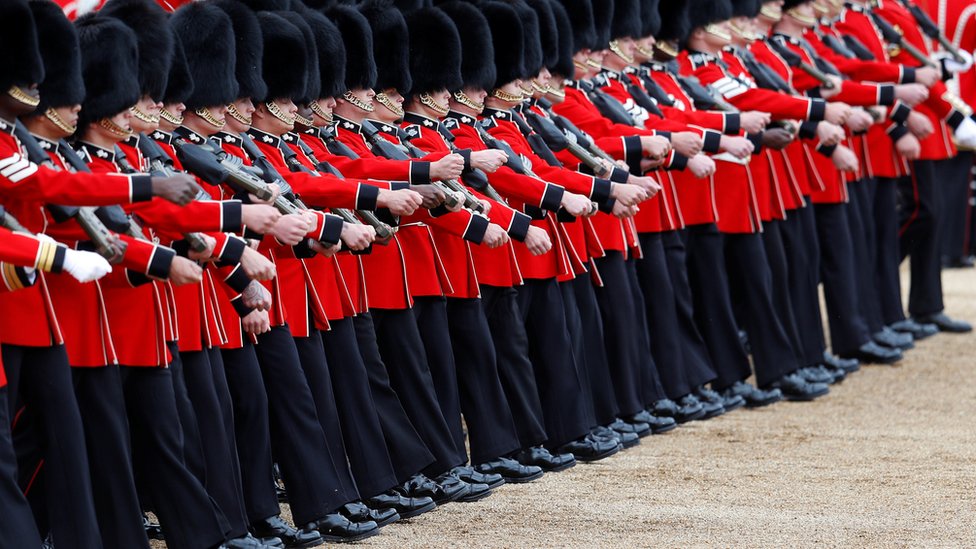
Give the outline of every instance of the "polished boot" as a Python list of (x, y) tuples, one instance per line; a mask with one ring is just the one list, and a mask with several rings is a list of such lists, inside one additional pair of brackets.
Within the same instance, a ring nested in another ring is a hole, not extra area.
[(783, 394), (779, 389), (763, 390), (740, 380), (724, 390), (723, 393), (726, 397), (738, 396), (744, 399), (748, 408), (755, 408), (767, 406), (780, 401), (783, 399)]
[(678, 404), (679, 408), (678, 413), (674, 418), (679, 424), (704, 418), (706, 412), (701, 402), (695, 397), (689, 394), (684, 396), (678, 400)]
[(354, 522), (364, 522), (373, 521), (381, 528), (402, 518), (396, 510), (391, 508), (383, 509), (374, 509), (361, 502), (352, 502), (344, 505), (339, 509), (339, 513)]
[(306, 526), (305, 530), (318, 530), (325, 542), (335, 543), (344, 542), (354, 542), (371, 537), (379, 533), (379, 528), (376, 523), (371, 521), (363, 522), (353, 522), (339, 513), (328, 515)]
[(543, 476), (544, 472), (541, 467), (533, 465), (524, 465), (513, 459), (501, 457), (494, 460), (484, 463), (476, 465), (475, 469), (481, 473), (501, 475), (505, 479), (506, 483), (512, 483), (516, 484), (530, 482)]
[(600, 460), (619, 452), (621, 448), (620, 444), (615, 441), (597, 441), (588, 436), (576, 440), (566, 444), (557, 449), (557, 453), (569, 453), (573, 455), (577, 461), (590, 462)]
[(634, 434), (641, 438), (652, 434), (652, 430), (648, 424), (640, 422), (628, 422), (618, 418), (607, 426), (609, 428), (620, 433), (627, 433)]
[(849, 374), (860, 370), (860, 364), (857, 359), (849, 358), (841, 358), (825, 350), (823, 359), (825, 365), (836, 369), (840, 369)]
[[(392, 509), (396, 511), (402, 519), (406, 519), (411, 518), (432, 510), (436, 508), (436, 504), (431, 497), (408, 497), (398, 493), (395, 489), (367, 499), (364, 503), (371, 508), (376, 509)], [(320, 531), (324, 537), (325, 532)]]
[(282, 540), (278, 538), (272, 538), (269, 540), (260, 540), (249, 534), (247, 534), (241, 537), (226, 541), (220, 545), (220, 549), (265, 549), (283, 546)]
[[(622, 419), (629, 423), (646, 423), (651, 429), (653, 434), (660, 434), (676, 429), (678, 424), (672, 416), (664, 415), (660, 415), (647, 410), (642, 410), (636, 414)], [(677, 409), (677, 405), (671, 401), (665, 401), (675, 405), (675, 409)]]
[(588, 436), (590, 439), (600, 442), (615, 442), (620, 445), (621, 449), (628, 449), (640, 444), (640, 438), (634, 433), (625, 433), (616, 431), (604, 426), (598, 426), (593, 428)]
[(480, 472), (469, 466), (460, 466), (452, 469), (451, 472), (466, 482), (473, 484), (484, 484), (493, 490), (501, 485), (505, 484), (505, 479), (501, 475), (495, 474), (487, 474)]
[(520, 451), (513, 456), (513, 458), (524, 465), (538, 466), (547, 472), (557, 472), (565, 470), (576, 465), (576, 458), (571, 454), (553, 454), (547, 449), (541, 446), (537, 446)]
[(904, 357), (900, 350), (877, 344), (873, 341), (869, 341), (861, 346), (854, 354), (851, 358), (855, 358), (864, 363), (883, 364), (893, 364), (899, 361)]
[(910, 333), (898, 332), (886, 326), (878, 332), (872, 335), (872, 339), (879, 344), (889, 347), (905, 350), (914, 348), (914, 339)]
[(795, 373), (784, 376), (772, 385), (779, 389), (787, 400), (794, 401), (811, 401), (829, 393), (829, 388), (826, 384), (816, 383), (808, 383), (799, 375)]
[(705, 386), (699, 386), (693, 393), (701, 402), (719, 405), (723, 408), (725, 412), (729, 412), (745, 406), (745, 400), (737, 395), (732, 395), (729, 399)]
[(669, 399), (664, 399), (654, 402), (648, 411), (656, 416), (663, 417), (670, 417), (674, 418), (678, 415), (680, 408), (677, 403)]
[[(437, 477), (436, 480), (446, 495), (444, 502), (455, 501), (467, 503), (481, 500), (491, 495), (492, 491), (487, 484), (469, 483), (461, 479), (452, 472), (447, 472)], [(442, 505), (439, 501), (437, 505)]]
[(275, 537), (280, 539), (286, 548), (300, 548), (316, 546), (322, 544), (322, 538), (318, 531), (312, 530), (300, 530), (292, 526), (282, 519), (278, 514), (260, 521), (252, 523), (250, 529), (251, 533), (255, 536), (262, 539)]
[[(843, 380), (846, 375), (838, 379), (837, 375), (828, 370), (823, 366), (818, 365), (799, 369), (795, 372), (809, 383), (820, 383), (829, 385)], [(843, 372), (839, 370), (835, 370), (835, 372)]]
[(920, 323), (913, 319), (905, 319), (891, 324), (890, 328), (896, 331), (911, 334), (916, 341), (930, 337), (939, 333), (939, 329), (936, 325)]
[(964, 321), (953, 319), (945, 314), (944, 311), (936, 314), (917, 317), (913, 317), (917, 323), (928, 324), (933, 324), (938, 328), (940, 332), (951, 333), (967, 333), (973, 330), (972, 325)]

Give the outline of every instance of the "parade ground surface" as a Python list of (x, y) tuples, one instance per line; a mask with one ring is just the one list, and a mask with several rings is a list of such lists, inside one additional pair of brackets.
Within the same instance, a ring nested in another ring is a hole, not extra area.
[[(705, 422), (696, 422), (665, 435), (644, 438), (642, 445), (595, 464), (582, 464), (527, 485), (503, 486), (490, 498), (473, 504), (452, 504), (412, 520), (393, 524), (357, 546), (374, 548), (435, 547), (793, 547), (976, 547), (976, 350), (976, 335), (939, 335), (921, 342), (898, 366), (868, 366), (831, 390), (831, 394), (813, 403), (781, 403), (762, 410), (742, 410)], [(976, 322), (976, 270), (946, 270), (944, 278), (947, 313)]]

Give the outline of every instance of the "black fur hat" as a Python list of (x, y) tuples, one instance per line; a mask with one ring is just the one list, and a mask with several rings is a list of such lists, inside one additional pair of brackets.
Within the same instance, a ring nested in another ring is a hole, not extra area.
[(164, 94), (174, 52), (174, 39), (167, 23), (167, 13), (153, 0), (109, 0), (100, 10), (100, 15), (118, 18), (136, 33), (138, 43), (139, 61), (139, 83), (141, 93), (149, 96), (156, 100), (160, 100)]
[(494, 60), (494, 52), (491, 31), (488, 21), (478, 9), (469, 3), (458, 0), (449, 1), (438, 6), (453, 21), (460, 38), (461, 50), (461, 78), (462, 84), (455, 88), (468, 87), (479, 89), (488, 89), (493, 86), (497, 76)]
[(575, 72), (573, 57), (575, 53), (572, 24), (569, 16), (564, 7), (558, 1), (551, 1), (552, 10), (558, 33), (558, 38), (557, 57), (555, 63), (549, 66), (550, 71), (554, 74), (562, 77), (572, 79)]
[(688, 16), (688, 12), (689, 6), (687, 2), (678, 2), (670, 0), (663, 0), (659, 6), (659, 14), (661, 21), (660, 31), (656, 35), (657, 41), (673, 41), (684, 42), (691, 31), (691, 23)]
[(590, 0), (561, 0), (561, 3), (565, 10), (572, 26), (574, 54), (584, 49), (590, 49), (597, 41), (597, 36), (594, 17), (593, 8)]
[(656, 36), (660, 31), (662, 23), (659, 13), (659, 6), (660, 0), (641, 0), (641, 20), (642, 24), (641, 37)]
[(728, 0), (688, 0), (688, 16), (690, 23), (689, 27), (691, 31), (715, 23), (726, 21), (732, 18), (732, 3)]
[(44, 78), (44, 65), (39, 48), (37, 31), (31, 11), (26, 0), (0, 0), (0, 21), (4, 21), (5, 29), (0, 35), (0, 51), (4, 52), (0, 61), (0, 93), (5, 93), (12, 85), (27, 87), (33, 84), (40, 84)]
[(373, 37), (369, 23), (363, 15), (353, 7), (345, 5), (336, 5), (327, 12), (341, 32), (342, 38), (346, 51), (346, 61), (345, 90), (365, 89), (374, 88), (377, 80), (377, 68), (373, 53)]
[(284, 11), (288, 11), (292, 9), (292, 4), (291, 0), (234, 0), (245, 5), (255, 12), (264, 11), (273, 11), (277, 12)]
[(539, 39), (542, 47), (543, 59), (543, 66), (550, 68), (554, 66), (558, 62), (559, 50), (559, 33), (552, 7), (553, 0), (526, 0), (527, 4), (536, 12), (539, 26)]
[(762, 0), (732, 0), (732, 11), (733, 17), (747, 17), (751, 18), (757, 16), (762, 6)]
[(73, 106), (81, 103), (85, 95), (84, 83), (81, 73), (81, 53), (76, 32), (74, 27), (57, 4), (49, 0), (30, 0), (29, 6), (33, 16), (39, 40), (40, 53), (43, 61), (45, 76), (39, 87), (40, 101), (37, 112), (43, 112), (49, 107)]
[(263, 97), (253, 98), (257, 101), (264, 102), (282, 98), (300, 99), (304, 97), (307, 79), (306, 66), (309, 61), (303, 31), (278, 13), (262, 11), (256, 14), (261, 28), (264, 43), (263, 60), (263, 73), (267, 88), (267, 94)]
[(172, 25), (183, 45), (194, 86), (193, 91), (185, 102), (188, 110), (229, 104), (240, 97), (238, 83), (235, 76), (236, 64), (235, 38), (231, 18), (213, 2), (190, 2), (179, 9), (173, 14)]
[(641, 4), (640, 0), (614, 0), (614, 9), (611, 22), (611, 32), (610, 36), (611, 40), (625, 38), (641, 38), (643, 29), (641, 22)]
[[(813, 1), (811, 0), (785, 0), (782, 7), (783, 11), (789, 10), (798, 6)], [(757, 13), (761, 6), (761, 5), (756, 9)]]
[(522, 0), (516, 0), (510, 4), (516, 11), (523, 27), (523, 40), (525, 44), (522, 57), (523, 72), (520, 78), (530, 78), (536, 76), (544, 65), (544, 53), (541, 38), (540, 22), (536, 11)]
[(411, 11), (417, 10), (419, 9), (433, 7), (433, 2), (430, 0), (394, 0), (395, 7), (405, 14)]
[(167, 86), (162, 98), (162, 103), (167, 104), (184, 103), (189, 97), (193, 91), (194, 83), (191, 75), (182, 41), (175, 34), (174, 28), (174, 55), (167, 81)]
[(304, 15), (314, 34), (319, 73), (319, 97), (335, 97), (342, 94), (345, 90), (345, 74), (346, 54), (341, 35), (338, 29), (328, 18), (316, 11), (308, 10)]
[(597, 0), (592, 2), (594, 18), (594, 27), (596, 31), (596, 40), (591, 44), (590, 49), (596, 51), (605, 50), (609, 47), (609, 43), (612, 38), (612, 32), (613, 14), (615, 10), (615, 0)]
[(444, 90), (456, 90), (462, 86), (462, 40), (452, 20), (446, 13), (436, 8), (422, 8), (411, 12), (406, 15), (409, 33), (410, 71), (413, 83), (412, 88), (400, 92), (416, 94)]
[(234, 40), (235, 62), (235, 75), (238, 86), (238, 98), (245, 98), (265, 97), (267, 93), (267, 87), (263, 79), (262, 62), (264, 45), (260, 26), (254, 12), (245, 5), (237, 0), (213, 0), (213, 4), (225, 12), (231, 21)]
[(141, 96), (138, 78), (138, 48), (136, 34), (118, 19), (93, 14), (89, 14), (77, 19), (76, 24), (81, 52), (82, 73), (86, 94), (79, 117), (79, 128), (105, 118), (111, 117), (134, 106)]
[(379, 91), (392, 88), (402, 92), (410, 89), (412, 84), (411, 79), (410, 42), (408, 34), (407, 24), (402, 13), (395, 7), (392, 0), (367, 0), (359, 6), (359, 10), (369, 22), (373, 38), (373, 55), (377, 69), (376, 90)]
[(492, 44), (496, 74), (495, 82), (486, 89), (490, 91), (521, 78), (526, 72), (523, 61), (524, 57), (525, 43), (523, 26), (518, 12), (510, 5), (499, 2), (486, 2), (482, 7), (482, 12), (488, 21), (491, 34)]
[(305, 85), (301, 94), (292, 98), (296, 104), (306, 104), (320, 97), (320, 88), (319, 62), (314, 33), (305, 18), (305, 14), (294, 11), (278, 13), (293, 25), (301, 32), (306, 53), (306, 63), (297, 69), (304, 73)]

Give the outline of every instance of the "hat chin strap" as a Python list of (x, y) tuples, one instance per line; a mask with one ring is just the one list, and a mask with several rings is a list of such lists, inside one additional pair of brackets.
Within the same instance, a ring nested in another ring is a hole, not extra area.
[(764, 3), (760, 11), (761, 15), (769, 19), (777, 22), (782, 19), (782, 11), (780, 7), (776, 5), (772, 4)]
[(69, 135), (73, 134), (77, 130), (77, 126), (72, 126), (66, 123), (53, 107), (49, 107), (45, 112), (44, 115), (47, 119), (63, 132)]
[(405, 113), (402, 107), (394, 102), (388, 95), (382, 92), (380, 92), (375, 95), (374, 100), (382, 105), (392, 112), (398, 117), (403, 117)]
[(509, 93), (500, 89), (496, 89), (492, 92), (492, 96), (502, 101), (513, 103), (520, 103), (523, 99), (523, 95), (517, 95)]
[(799, 22), (804, 25), (811, 26), (815, 25), (817, 21), (815, 17), (811, 17), (801, 14), (797, 8), (795, 8), (788, 11), (787, 13)]
[(134, 117), (147, 124), (154, 125), (159, 123), (159, 116), (153, 116), (140, 109), (134, 105), (129, 110)]
[(350, 91), (346, 91), (343, 95), (343, 99), (349, 103), (364, 111), (368, 113), (374, 112), (375, 108), (372, 104), (363, 101), (357, 97)]
[(609, 43), (609, 49), (615, 54), (622, 59), (625, 63), (630, 64), (634, 62), (634, 57), (625, 53), (621, 48), (619, 42), (616, 40), (611, 40)]
[(287, 125), (293, 126), (296, 120), (296, 116), (289, 115), (282, 110), (277, 104), (272, 101), (265, 102), (265, 106), (270, 114)]
[(679, 53), (670, 42), (666, 41), (658, 42), (655, 45), (656, 48), (663, 53), (671, 57), (678, 57)]
[(176, 126), (182, 125), (184, 121), (184, 117), (180, 115), (175, 115), (171, 113), (165, 109), (160, 110), (160, 118)]
[(310, 118), (306, 118), (296, 113), (295, 118), (295, 123), (301, 125), (305, 127), (314, 127), (314, 121)]
[(252, 117), (246, 117), (232, 104), (228, 104), (226, 108), (227, 108), (227, 114), (231, 116), (235, 120), (243, 125), (250, 126), (252, 123)]
[(480, 113), (484, 110), (485, 106), (484, 102), (476, 102), (468, 96), (461, 90), (453, 92), (454, 99), (459, 103)]
[(19, 102), (30, 107), (36, 107), (40, 104), (40, 99), (32, 96), (23, 91), (21, 87), (14, 85), (7, 90), (8, 95)]
[(194, 113), (206, 122), (212, 126), (218, 129), (223, 129), (225, 122), (215, 117), (211, 111), (207, 107), (203, 107), (194, 110)]
[(118, 125), (112, 120), (108, 118), (104, 118), (98, 121), (98, 125), (113, 135), (122, 138), (128, 138), (132, 133), (131, 129), (126, 129)]
[(328, 113), (323, 110), (319, 105), (317, 101), (313, 101), (308, 104), (308, 106), (313, 113), (323, 119), (327, 124), (331, 124), (333, 122), (333, 118), (332, 113)]
[(638, 42), (635, 46), (637, 52), (642, 56), (649, 59), (653, 58), (654, 54), (653, 51), (644, 47)]
[(705, 32), (723, 40), (731, 40), (732, 36), (721, 29), (718, 25), (714, 24), (710, 24), (705, 27)]

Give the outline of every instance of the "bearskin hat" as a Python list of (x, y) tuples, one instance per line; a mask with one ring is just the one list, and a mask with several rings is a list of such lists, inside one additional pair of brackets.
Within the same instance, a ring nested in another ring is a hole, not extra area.
[(365, 89), (374, 88), (377, 80), (377, 67), (373, 53), (373, 37), (369, 23), (363, 15), (353, 7), (345, 5), (336, 5), (327, 12), (341, 32), (342, 38), (346, 51), (345, 90)]
[(558, 41), (558, 47), (556, 62), (548, 67), (553, 74), (566, 78), (573, 78), (575, 71), (573, 60), (575, 52), (574, 43), (573, 28), (568, 14), (563, 6), (558, 1), (552, 1), (551, 4), (553, 14), (557, 29)]
[(6, 52), (0, 61), (0, 93), (4, 92), (12, 86), (28, 87), (33, 84), (40, 84), (44, 78), (44, 65), (39, 48), (37, 31), (31, 11), (26, 0), (0, 0), (0, 18), (5, 24), (4, 32), (0, 33), (0, 51)]
[(596, 30), (596, 40), (591, 44), (590, 49), (596, 51), (605, 50), (609, 47), (609, 43), (612, 38), (612, 31), (613, 15), (615, 8), (615, 0), (599, 0), (592, 2), (594, 19), (594, 27)]
[(642, 37), (641, 12), (641, 4), (640, 0), (614, 0), (614, 8), (611, 23), (611, 40), (625, 38), (638, 38)]
[(497, 75), (495, 67), (491, 31), (488, 21), (480, 11), (469, 3), (458, 0), (449, 1), (438, 6), (452, 21), (460, 38), (461, 50), (461, 84), (455, 88), (464, 86), (477, 89), (489, 89), (494, 85)]
[(162, 98), (164, 104), (184, 103), (189, 97), (193, 90), (194, 84), (191, 74), (182, 40), (175, 36), (175, 28), (174, 31), (174, 53), (173, 60), (167, 80), (167, 86)]
[(264, 11), (273, 11), (275, 12), (288, 11), (292, 9), (292, 5), (291, 0), (234, 0), (245, 5), (255, 12)]
[(434, 3), (430, 0), (394, 0), (395, 7), (405, 14), (415, 10), (432, 7)]
[(76, 24), (81, 52), (82, 74), (86, 91), (80, 114), (79, 128), (129, 109), (137, 103), (141, 95), (138, 66), (138, 48), (136, 34), (118, 19), (92, 14), (77, 19)]
[(694, 30), (715, 23), (726, 21), (732, 18), (732, 3), (728, 0), (688, 0), (688, 16), (690, 23), (690, 30)]
[(747, 17), (751, 18), (757, 16), (762, 6), (762, 0), (732, 0), (732, 17)]
[(683, 42), (691, 32), (691, 23), (688, 16), (688, 3), (665, 0), (660, 3), (659, 8), (659, 13), (661, 21), (661, 25), (660, 30), (656, 36), (658, 41), (674, 41)]
[(488, 2), (482, 5), (482, 11), (489, 24), (496, 74), (495, 82), (486, 89), (490, 91), (521, 78), (525, 75), (524, 58), (525, 43), (523, 26), (518, 12), (510, 5), (499, 2)]
[(400, 89), (401, 93), (426, 93), (445, 89), (456, 90), (462, 86), (462, 41), (457, 29), (449, 16), (439, 9), (430, 7), (414, 10), (406, 15), (409, 32), (410, 70), (413, 84), (411, 89)]
[(811, 0), (785, 0), (782, 9), (784, 12), (790, 9), (794, 8), (798, 6), (813, 1)]
[(45, 76), (39, 87), (40, 97), (38, 112), (42, 112), (49, 107), (60, 107), (80, 104), (86, 95), (81, 72), (81, 54), (76, 30), (57, 4), (48, 0), (30, 0), (29, 6), (33, 16), (39, 40), (39, 49), (43, 63)]
[(659, 13), (659, 6), (660, 0), (641, 0), (641, 18), (642, 26), (641, 37), (656, 36), (660, 31), (662, 23)]
[(308, 10), (304, 15), (315, 37), (316, 55), (318, 59), (319, 79), (319, 97), (335, 97), (342, 94), (345, 90), (345, 74), (346, 54), (339, 30), (328, 18), (318, 12)]
[(540, 24), (538, 15), (531, 7), (522, 0), (516, 0), (508, 4), (516, 11), (522, 25), (522, 35), (524, 43), (522, 62), (523, 71), (520, 78), (529, 78), (535, 76), (542, 69), (544, 62), (544, 54), (542, 45), (540, 41)]
[(559, 41), (557, 25), (552, 7), (553, 0), (526, 0), (527, 3), (536, 13), (539, 25), (539, 40), (541, 44), (543, 56), (543, 66), (550, 68), (557, 64), (559, 53)]
[(373, 38), (373, 55), (377, 70), (377, 76), (375, 87), (378, 91), (392, 88), (402, 92), (411, 88), (411, 79), (409, 41), (407, 25), (403, 15), (394, 5), (393, 0), (367, 0), (358, 7), (360, 11), (369, 22)]
[(264, 97), (255, 97), (256, 102), (264, 102), (282, 98), (300, 99), (304, 96), (307, 81), (306, 66), (309, 61), (303, 31), (280, 14), (267, 11), (257, 12), (258, 21), (261, 28), (264, 45), (262, 61), (262, 70), (268, 91)]
[(168, 14), (153, 0), (109, 0), (100, 10), (100, 15), (118, 18), (136, 33), (138, 43), (139, 61), (139, 85), (142, 94), (150, 96), (155, 100), (161, 99), (164, 92), (174, 52), (174, 39), (167, 23)]
[(565, 10), (572, 26), (574, 54), (584, 49), (590, 49), (597, 41), (597, 37), (593, 9), (590, 0), (561, 0), (561, 3)]
[(277, 12), (301, 32), (306, 53), (305, 57), (307, 61), (304, 65), (294, 67), (304, 76), (304, 86), (301, 94), (292, 96), (296, 104), (306, 104), (320, 97), (320, 88), (319, 62), (314, 33), (305, 18), (305, 14), (294, 11)]
[(214, 0), (213, 4), (220, 8), (228, 16), (231, 23), (234, 40), (235, 62), (235, 76), (238, 86), (238, 98), (245, 98), (265, 97), (267, 93), (267, 87), (264, 81), (262, 68), (263, 48), (263, 42), (260, 26), (254, 12), (242, 3), (236, 0)]
[(235, 38), (231, 18), (213, 2), (192, 2), (183, 6), (174, 13), (172, 23), (178, 37), (182, 41), (194, 86), (193, 91), (185, 102), (189, 110), (229, 104), (240, 97), (238, 83), (235, 76), (236, 64)]

